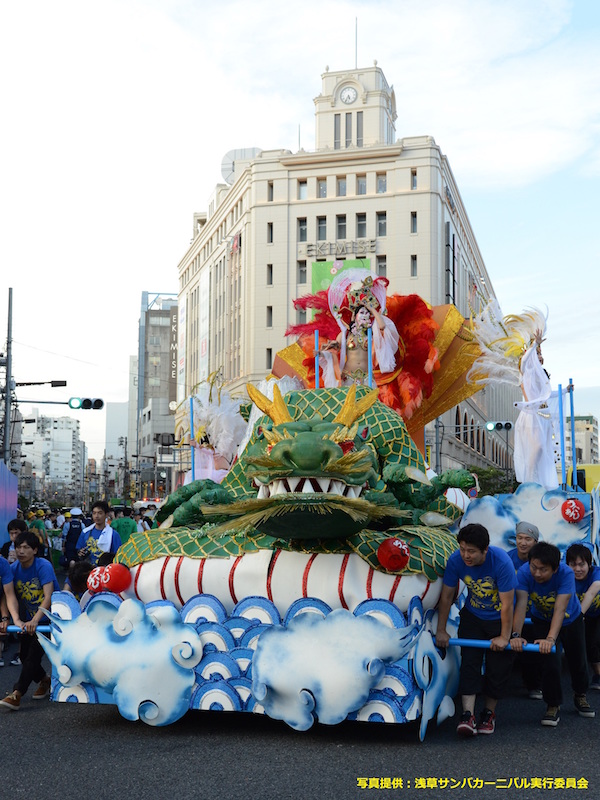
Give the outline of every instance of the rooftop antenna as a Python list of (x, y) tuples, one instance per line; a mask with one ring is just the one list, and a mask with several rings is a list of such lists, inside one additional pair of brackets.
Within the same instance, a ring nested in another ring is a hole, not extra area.
[(359, 18), (355, 17), (355, 69), (357, 69), (357, 48), (358, 28), (358, 19)]

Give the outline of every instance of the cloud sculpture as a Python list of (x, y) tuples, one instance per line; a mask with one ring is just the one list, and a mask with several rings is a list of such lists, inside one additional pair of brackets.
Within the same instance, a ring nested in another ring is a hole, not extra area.
[(54, 642), (37, 635), (62, 684), (70, 688), (87, 682), (112, 694), (122, 716), (130, 720), (140, 720), (155, 726), (170, 724), (185, 714), (188, 709), (195, 679), (194, 667), (201, 661), (203, 649), (200, 638), (193, 627), (182, 623), (179, 613), (171, 603), (158, 603), (148, 609), (138, 600), (126, 599), (118, 608), (99, 597), (90, 602), (85, 612), (72, 620), (64, 620), (51, 614)]
[[(437, 714), (437, 724), (454, 715), (455, 709), (453, 698), (458, 690), (460, 661), (460, 650), (457, 646), (449, 648), (441, 654), (435, 646), (432, 633), (437, 627), (437, 612), (427, 611), (425, 627), (415, 646), (413, 664), (414, 674), (418, 685), (423, 691), (421, 719), (419, 733), (420, 741), (424, 739), (429, 721)], [(446, 627), (451, 636), (456, 636), (459, 620), (455, 605), (453, 604)]]
[(384, 663), (396, 662), (410, 650), (418, 636), (415, 625), (399, 629), (390, 627), (367, 614), (356, 617), (349, 611), (337, 609), (324, 618), (319, 614), (307, 612), (295, 617), (286, 627), (275, 626), (262, 634), (257, 645), (252, 668), (252, 693), (270, 717), (283, 720), (295, 730), (308, 730), (316, 719), (325, 724), (338, 724), (367, 701), (370, 690), (376, 686), (385, 672)]
[[(491, 543), (508, 549), (514, 546), (516, 524), (522, 520), (535, 524), (539, 529), (543, 540), (556, 545), (564, 551), (571, 543), (588, 539), (590, 535), (590, 494), (567, 492), (557, 489), (548, 491), (538, 484), (526, 483), (520, 485), (514, 494), (495, 496), (485, 496), (471, 502), (462, 519), (461, 526), (472, 523), (479, 523), (485, 526), (489, 531)], [(586, 515), (578, 522), (569, 521), (563, 517), (563, 504), (575, 496), (584, 504)]]

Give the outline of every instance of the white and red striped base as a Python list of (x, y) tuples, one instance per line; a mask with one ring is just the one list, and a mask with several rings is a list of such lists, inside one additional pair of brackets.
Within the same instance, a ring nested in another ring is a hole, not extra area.
[(333, 609), (342, 608), (352, 611), (364, 600), (377, 598), (391, 601), (404, 613), (414, 595), (420, 597), (424, 610), (435, 607), (441, 594), (442, 578), (432, 582), (423, 574), (389, 575), (375, 570), (356, 554), (310, 554), (278, 550), (261, 550), (243, 556), (226, 558), (194, 559), (186, 557), (165, 557), (143, 563), (131, 569), (133, 580), (128, 590), (121, 596), (137, 598), (146, 604), (158, 600), (170, 600), (178, 609), (197, 594), (210, 594), (217, 597), (229, 614), (237, 603), (247, 597), (260, 596), (268, 598), (283, 616), (294, 601), (304, 597), (319, 598)]

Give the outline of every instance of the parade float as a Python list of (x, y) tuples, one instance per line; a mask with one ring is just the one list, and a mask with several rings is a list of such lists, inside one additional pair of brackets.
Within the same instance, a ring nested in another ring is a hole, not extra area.
[[(40, 638), (53, 667), (52, 700), (68, 702), (116, 704), (124, 718), (165, 726), (192, 710), (251, 712), (282, 720), (297, 730), (349, 720), (398, 723), (417, 721), (421, 739), (430, 721), (452, 717), (458, 681), (459, 648), (437, 651), (433, 636), (445, 562), (456, 547), (455, 528), (464, 510), (448, 500), (450, 488), (463, 496), (475, 481), (464, 469), (429, 477), (420, 446), (424, 424), (480, 388), (465, 377), (482, 351), (466, 322), (452, 306), (431, 309), (418, 298), (387, 298), (374, 277), (354, 272), (336, 300), (324, 292), (312, 327), (322, 335), (320, 343), (303, 330), (297, 343), (278, 353), (271, 379), (247, 390), (253, 404), (247, 438), (235, 462), (220, 483), (201, 477), (179, 488), (159, 510), (160, 528), (130, 537), (110, 566), (93, 571), (88, 583), (93, 593), (79, 603), (70, 593), (54, 593), (51, 618), (52, 638)], [(574, 540), (598, 541), (591, 522), (591, 498), (526, 483), (512, 497), (480, 499), (466, 508), (466, 520), (486, 523), (494, 543), (508, 546), (517, 522), (526, 517), (562, 547)], [(392, 337), (380, 349), (366, 328), (377, 325), (384, 340), (393, 325)], [(361, 304), (372, 311), (362, 330), (355, 324)], [(367, 386), (356, 357), (368, 353)], [(459, 602), (453, 608), (447, 629), (457, 631)], [(338, 385), (324, 385), (328, 370)], [(338, 359), (332, 370), (326, 352)]]

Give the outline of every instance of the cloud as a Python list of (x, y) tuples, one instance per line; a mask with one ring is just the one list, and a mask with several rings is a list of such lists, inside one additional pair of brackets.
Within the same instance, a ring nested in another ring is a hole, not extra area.
[(286, 628), (279, 626), (270, 629), (261, 635), (257, 646), (252, 669), (253, 679), (252, 692), (270, 717), (283, 720), (296, 730), (306, 730), (312, 726), (315, 717), (323, 724), (337, 724), (366, 703), (370, 691), (384, 675), (384, 663), (395, 662), (404, 656), (414, 643), (414, 632), (412, 627), (396, 630), (367, 615), (356, 617), (348, 611), (337, 609), (324, 618), (311, 612), (303, 613), (291, 621)]

